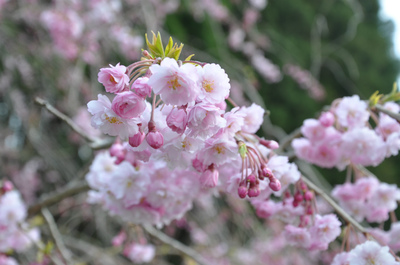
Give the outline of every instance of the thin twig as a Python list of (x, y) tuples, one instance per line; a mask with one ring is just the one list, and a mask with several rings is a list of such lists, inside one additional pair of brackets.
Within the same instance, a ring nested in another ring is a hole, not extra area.
[(51, 206), (61, 201), (66, 198), (76, 195), (89, 190), (89, 186), (85, 183), (80, 182), (80, 183), (72, 186), (68, 186), (62, 190), (55, 193), (49, 194), (51, 195), (46, 195), (42, 198), (36, 203), (32, 205), (28, 208), (28, 216), (32, 216), (36, 214), (41, 211), (42, 208)]
[(145, 231), (154, 237), (158, 239), (164, 243), (172, 247), (177, 250), (181, 253), (191, 258), (201, 265), (205, 265), (209, 264), (198, 252), (193, 249), (188, 247), (176, 240), (170, 237), (153, 227), (148, 225), (144, 225), (143, 227)]
[(52, 215), (48, 209), (44, 207), (44, 208), (41, 209), (41, 212), (49, 227), (50, 231), (51, 234), (60, 253), (62, 257), (63, 257), (67, 264), (74, 264), (72, 260), (72, 256), (70, 252), (66, 247), (62, 239), (62, 236), (58, 229), (54, 219)]
[(114, 140), (113, 138), (109, 139), (103, 139), (95, 137), (93, 137), (89, 135), (80, 128), (73, 120), (50, 104), (47, 100), (37, 97), (35, 99), (35, 103), (43, 107), (44, 107), (51, 113), (69, 125), (71, 129), (75, 131), (77, 133), (87, 141), (89, 142), (89, 146), (93, 149), (101, 149), (108, 148), (112, 144)]
[(309, 188), (313, 190), (327, 201), (334, 209), (346, 222), (351, 224), (358, 230), (362, 233), (367, 233), (366, 229), (362, 226), (352, 217), (345, 211), (327, 194), (307, 178), (303, 176), (302, 179), (309, 187)]
[(380, 104), (376, 104), (375, 106), (376, 110), (380, 111), (380, 112), (384, 113), (400, 122), (400, 114), (396, 113), (393, 112), (385, 108), (381, 105)]

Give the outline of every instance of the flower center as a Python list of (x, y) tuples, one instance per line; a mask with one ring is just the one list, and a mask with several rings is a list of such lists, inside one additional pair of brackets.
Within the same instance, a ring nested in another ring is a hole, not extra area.
[(175, 90), (180, 87), (181, 87), (181, 84), (179, 82), (179, 78), (176, 74), (175, 77), (167, 82), (168, 86), (174, 90)]
[(202, 86), (205, 91), (209, 93), (213, 91), (214, 89), (214, 81), (211, 81), (205, 80), (202, 82)]
[(112, 124), (122, 124), (122, 122), (116, 117), (111, 117), (111, 118), (106, 114), (105, 113), (106, 119), (107, 121)]

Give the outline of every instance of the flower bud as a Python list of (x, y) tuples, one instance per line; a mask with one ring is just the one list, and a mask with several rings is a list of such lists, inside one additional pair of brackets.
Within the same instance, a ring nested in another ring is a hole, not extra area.
[(183, 109), (174, 108), (169, 114), (166, 119), (167, 124), (170, 129), (175, 132), (179, 134), (181, 134), (186, 130), (187, 120), (188, 120), (187, 115), (185, 110)]
[(261, 164), (262, 175), (265, 177), (266, 177), (271, 180), (272, 178), (273, 180), (274, 176), (272, 172), (265, 164)]
[(330, 112), (323, 112), (319, 118), (319, 122), (325, 127), (329, 127), (333, 125), (335, 120), (335, 119), (334, 115)]
[(243, 186), (239, 186), (238, 190), (238, 194), (241, 199), (242, 197), (242, 199), (246, 197), (247, 193), (247, 187)]
[(279, 180), (275, 178), (271, 178), (273, 179), (270, 179), (269, 187), (274, 191), (276, 191), (276, 192), (280, 190), (281, 188), (281, 184)]
[(279, 148), (279, 144), (275, 141), (274, 140), (270, 140), (260, 139), (259, 143), (270, 149), (275, 150), (273, 149), (277, 149)]
[(136, 79), (134, 83), (132, 84), (131, 89), (135, 91), (139, 96), (143, 98), (150, 97), (152, 89), (151, 88), (147, 83), (149, 79), (150, 78), (145, 77), (141, 77), (141, 78)]
[(152, 148), (157, 149), (158, 149), (163, 146), (164, 139), (162, 134), (158, 131), (154, 130), (147, 133), (146, 140), (147, 142)]
[(219, 174), (218, 170), (214, 169), (207, 169), (200, 177), (200, 182), (204, 187), (211, 188), (215, 187), (218, 183)]
[(251, 175), (247, 176), (246, 181), (250, 183), (250, 185), (255, 185), (256, 183), (256, 176), (253, 174), (249, 174)]
[(303, 200), (303, 195), (299, 192), (297, 192), (294, 197), (294, 200), (298, 202), (304, 201)]
[(146, 136), (144, 132), (140, 131), (131, 137), (129, 137), (129, 144), (133, 147), (137, 147), (142, 143), (145, 138), (145, 136)]
[(116, 95), (112, 102), (111, 108), (118, 116), (125, 119), (129, 119), (137, 117), (143, 113), (146, 108), (146, 105), (145, 100), (134, 93), (130, 91), (126, 91), (120, 93)]
[(313, 199), (313, 197), (314, 197), (312, 192), (311, 191), (307, 191), (304, 195), (304, 199), (307, 201), (309, 201)]
[(248, 196), (251, 197), (255, 197), (259, 196), (260, 192), (259, 186), (252, 186), (254, 187), (250, 187), (248, 191)]
[(6, 179), (3, 183), (2, 188), (1, 186), (1, 191), (4, 193), (12, 190), (13, 189), (13, 185), (12, 182), (11, 182), (7, 180)]
[(124, 160), (126, 152), (126, 151), (122, 144), (121, 144), (118, 139), (110, 148), (109, 151), (111, 156), (116, 157), (117, 157), (118, 160)]

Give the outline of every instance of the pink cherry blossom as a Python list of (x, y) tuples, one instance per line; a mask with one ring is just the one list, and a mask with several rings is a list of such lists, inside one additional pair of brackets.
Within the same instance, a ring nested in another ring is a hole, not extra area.
[(92, 127), (100, 129), (104, 133), (113, 136), (118, 136), (123, 139), (126, 139), (130, 136), (132, 136), (138, 132), (138, 125), (137, 127), (138, 120), (132, 119), (126, 119), (122, 118), (115, 113), (111, 108), (111, 103), (108, 97), (100, 94), (98, 96), (98, 100), (92, 100), (87, 104), (88, 110), (92, 115), (91, 121)]
[(351, 97), (344, 97), (337, 106), (334, 110), (338, 121), (341, 126), (348, 128), (360, 127), (364, 127), (369, 118), (369, 114), (367, 110), (367, 104), (363, 101), (361, 101), (358, 95), (355, 95)]
[(311, 141), (315, 142), (324, 139), (326, 130), (325, 129), (326, 127), (321, 124), (318, 120), (312, 119), (306, 119), (303, 123), (301, 130), (302, 134)]
[(165, 58), (160, 65), (154, 64), (149, 68), (152, 74), (149, 79), (148, 84), (153, 88), (153, 92), (157, 95), (160, 95), (162, 100), (167, 104), (177, 105), (180, 106), (193, 102), (196, 98), (198, 94), (198, 87), (196, 86), (197, 78), (195, 66), (191, 64), (185, 64), (179, 67), (177, 61), (171, 58)]
[(237, 112), (244, 115), (244, 125), (242, 129), (244, 131), (250, 133), (256, 133), (259, 129), (263, 122), (264, 110), (263, 108), (258, 105), (254, 103), (249, 107), (241, 107)]
[(226, 126), (226, 121), (221, 115), (221, 110), (213, 105), (204, 103), (200, 103), (195, 105), (188, 113), (188, 121), (187, 125), (189, 130), (188, 135), (192, 137), (197, 137), (204, 140), (218, 132), (218, 130)]
[(186, 129), (187, 122), (188, 118), (186, 111), (183, 109), (174, 108), (169, 114), (166, 119), (167, 124), (170, 129), (179, 134), (182, 134)]
[(332, 265), (349, 265), (349, 253), (347, 252), (344, 252), (337, 254), (334, 258), (331, 264)]
[(151, 95), (152, 88), (148, 85), (148, 82), (149, 78), (147, 77), (141, 77), (137, 79), (136, 79), (134, 83), (132, 84), (131, 89), (135, 91), (137, 94), (143, 98), (148, 97), (152, 96)]
[(384, 159), (386, 155), (386, 146), (382, 138), (377, 135), (374, 131), (364, 127), (362, 128), (356, 128), (347, 132), (343, 134), (342, 139), (340, 146), (341, 151), (344, 157), (345, 157), (355, 164), (360, 164), (365, 166), (369, 166), (371, 165), (376, 166), (380, 164)]
[(330, 214), (322, 216), (318, 214), (315, 217), (314, 224), (310, 227), (311, 240), (311, 244), (310, 249), (314, 250), (318, 249), (319, 250), (327, 250), (328, 244), (334, 240), (340, 235), (341, 231), (340, 227), (342, 223), (338, 219), (336, 215)]
[(153, 260), (154, 259), (156, 250), (154, 246), (149, 244), (145, 245), (146, 244), (131, 243), (127, 245), (126, 245), (124, 249), (123, 254), (131, 260), (132, 262), (137, 263), (147, 263)]
[(215, 169), (209, 169), (205, 171), (204, 171), (200, 177), (200, 182), (204, 187), (211, 188), (217, 186), (218, 182), (219, 172)]
[(298, 227), (291, 225), (286, 225), (285, 228), (284, 233), (285, 237), (287, 240), (289, 245), (300, 247), (308, 248), (311, 242), (311, 237), (309, 232), (307, 228), (302, 227)]
[(389, 253), (389, 249), (387, 246), (383, 247), (377, 243), (372, 241), (366, 241), (365, 243), (358, 245), (352, 250), (349, 253), (349, 264), (354, 265), (367, 265), (371, 264), (388, 265), (396, 265), (400, 263), (395, 261), (394, 257)]
[(198, 96), (199, 99), (212, 104), (216, 104), (222, 102), (228, 97), (230, 89), (229, 79), (227, 75), (223, 69), (217, 64), (207, 64), (203, 67), (199, 66), (195, 67), (197, 68), (199, 77), (198, 82), (198, 87), (200, 87), (200, 93)]
[(135, 118), (142, 114), (145, 109), (146, 109), (146, 105), (144, 99), (138, 96), (134, 93), (130, 91), (126, 91), (118, 94), (116, 96), (113, 100), (111, 105), (112, 109), (116, 114), (122, 118), (127, 119)]
[(125, 87), (129, 85), (129, 78), (126, 74), (126, 67), (118, 63), (116, 66), (112, 66), (111, 64), (109, 68), (101, 68), (99, 73), (98, 74), (98, 81), (103, 84), (107, 92), (114, 93), (119, 93), (125, 90)]
[(0, 264), (3, 265), (18, 265), (17, 261), (13, 258), (12, 257), (8, 257), (2, 254), (0, 254)]

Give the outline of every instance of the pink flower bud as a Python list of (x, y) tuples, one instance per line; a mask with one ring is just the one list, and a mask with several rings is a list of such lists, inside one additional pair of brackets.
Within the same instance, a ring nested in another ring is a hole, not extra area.
[(218, 183), (219, 173), (216, 169), (207, 169), (200, 177), (200, 182), (202, 185), (203, 186), (209, 188), (215, 187)]
[(133, 147), (137, 147), (142, 143), (145, 138), (145, 136), (146, 136), (144, 132), (140, 131), (131, 137), (129, 137), (129, 144)]
[(263, 176), (264, 176), (271, 180), (272, 178), (273, 180), (274, 176), (272, 172), (265, 164), (261, 164), (261, 168)]
[(256, 183), (256, 176), (253, 174), (249, 174), (251, 175), (247, 176), (246, 181), (250, 183), (250, 185), (255, 185)]
[(126, 74), (126, 67), (118, 63), (116, 66), (114, 66), (110, 65), (110, 68), (101, 68), (99, 73), (98, 74), (98, 81), (104, 85), (107, 92), (114, 93), (118, 93), (124, 91), (125, 87), (129, 84), (129, 78)]
[(273, 149), (277, 149), (279, 148), (279, 144), (275, 141), (274, 140), (270, 140), (260, 139), (259, 143), (270, 149), (275, 150)]
[(163, 135), (158, 131), (157, 131), (154, 129), (153, 131), (149, 131), (146, 137), (146, 140), (147, 142), (152, 148), (157, 149), (158, 149), (163, 146), (164, 140)]
[(143, 113), (146, 108), (146, 105), (145, 100), (134, 93), (130, 91), (124, 91), (126, 92), (119, 93), (113, 100), (112, 105), (112, 109), (116, 114), (122, 118), (127, 119), (129, 119), (134, 118), (139, 116)]
[(182, 134), (186, 129), (187, 121), (188, 119), (186, 111), (183, 109), (174, 108), (169, 114), (166, 119), (167, 124), (170, 129), (175, 132), (179, 134)]
[(146, 96), (150, 97), (152, 89), (151, 88), (147, 83), (149, 79), (150, 78), (145, 77), (141, 77), (141, 78), (136, 79), (134, 83), (132, 84), (131, 89), (135, 91), (140, 97), (145, 98), (146, 98)]
[(312, 205), (309, 205), (306, 210), (306, 214), (309, 215), (313, 215), (314, 212), (311, 206)]
[(243, 186), (240, 186), (238, 189), (238, 193), (239, 197), (243, 199), (244, 198), (246, 197), (247, 193), (247, 187)]
[(126, 233), (123, 231), (122, 230), (119, 234), (112, 239), (112, 245), (116, 247), (117, 247), (121, 246), (126, 239), (127, 237)]
[(205, 167), (201, 161), (196, 157), (196, 158), (192, 160), (192, 166), (199, 172), (204, 172), (205, 168)]
[(297, 192), (294, 197), (294, 200), (298, 202), (304, 201), (303, 200), (303, 195), (299, 192)]
[(117, 141), (110, 147), (109, 151), (111, 156), (117, 157), (118, 160), (124, 160), (126, 152), (125, 148), (122, 145), (119, 141)]
[(330, 112), (323, 112), (319, 118), (319, 122), (325, 127), (329, 127), (333, 125), (335, 120), (335, 119), (334, 115)]
[(253, 186), (255, 187), (250, 187), (248, 191), (248, 196), (251, 197), (255, 197), (259, 196), (260, 192), (259, 186)]
[(307, 201), (309, 201), (313, 199), (313, 197), (314, 197), (312, 192), (311, 191), (307, 191), (304, 195), (304, 199)]
[(12, 182), (11, 182), (7, 180), (6, 179), (3, 183), (3, 185), (1, 189), (4, 193), (12, 190), (13, 189), (13, 185)]
[(275, 178), (271, 178), (273, 179), (270, 179), (269, 187), (274, 191), (279, 191), (281, 188), (281, 184), (279, 180)]

